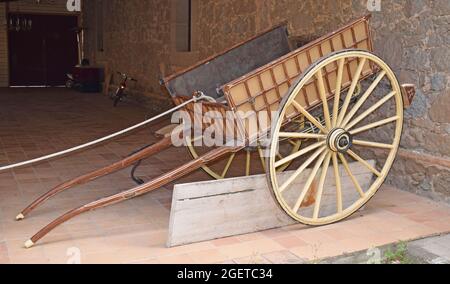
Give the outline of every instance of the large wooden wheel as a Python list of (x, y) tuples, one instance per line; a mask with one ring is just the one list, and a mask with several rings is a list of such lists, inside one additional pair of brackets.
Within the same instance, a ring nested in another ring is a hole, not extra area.
[[(400, 86), (392, 69), (378, 57), (369, 52), (356, 50), (344, 50), (321, 59), (306, 70), (284, 99), (279, 110), (279, 119), (273, 124), (267, 175), (272, 192), (281, 207), (289, 216), (302, 223), (312, 225), (324, 225), (339, 221), (349, 216), (361, 208), (380, 188), (392, 166), (400, 143), (403, 121), (403, 104)], [(293, 113), (305, 117), (307, 121), (316, 126), (317, 131), (313, 133), (297, 132), (283, 132), (283, 126)], [(281, 141), (286, 138), (297, 138), (303, 141), (298, 151), (282, 159), (276, 156)], [(315, 107), (304, 107), (300, 99), (312, 82), (317, 85), (318, 103)], [(276, 170), (286, 163), (295, 161), (293, 171), (281, 173)], [(355, 97), (355, 90), (360, 82), (362, 87), (361, 93)], [(315, 118), (317, 113), (323, 113), (324, 123)], [(361, 167), (366, 174), (361, 173)]]

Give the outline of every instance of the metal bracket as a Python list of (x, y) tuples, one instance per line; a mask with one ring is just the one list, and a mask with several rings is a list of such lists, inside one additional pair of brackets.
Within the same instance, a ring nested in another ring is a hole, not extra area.
[(410, 107), (411, 106), (416, 94), (416, 92), (415, 85), (411, 84), (403, 84), (402, 86), (401, 84), (401, 89), (403, 100), (404, 108), (406, 109)]

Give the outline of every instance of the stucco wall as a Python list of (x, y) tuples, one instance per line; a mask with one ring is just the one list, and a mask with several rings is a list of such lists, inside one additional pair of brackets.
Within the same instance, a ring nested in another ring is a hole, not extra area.
[[(164, 96), (158, 93), (158, 82), (161, 66), (168, 72), (219, 51), (281, 21), (288, 20), (291, 36), (311, 39), (333, 30), (350, 20), (369, 13), (366, 0), (300, 0), (194, 0), (193, 25), (195, 39), (194, 52), (181, 55), (173, 52), (173, 34), (171, 30), (171, 0), (146, 1), (136, 0), (125, 1), (117, 0), (104, 1), (105, 23), (105, 52), (97, 53), (93, 47), (94, 29), (90, 26), (94, 20), (91, 8), (96, 0), (87, 3), (86, 20), (91, 33), (87, 47), (91, 56), (114, 67), (137, 76), (141, 82), (138, 87), (145, 94), (152, 93), (155, 109)], [(393, 0), (382, 2), (381, 10), (373, 12), (372, 26), (376, 53), (380, 55), (394, 68), (402, 82), (415, 83), (419, 90), (413, 107), (407, 111), (401, 153), (387, 182), (408, 190), (450, 202), (450, 98), (449, 90), (450, 74), (450, 0)]]

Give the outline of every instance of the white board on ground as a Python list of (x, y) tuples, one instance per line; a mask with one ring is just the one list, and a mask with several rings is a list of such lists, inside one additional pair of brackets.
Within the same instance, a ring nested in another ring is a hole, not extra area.
[[(269, 192), (266, 175), (253, 176), (175, 185), (173, 196), (167, 245), (170, 247), (261, 231), (291, 225), (297, 223), (280, 208)], [(359, 163), (351, 163), (350, 168), (364, 190), (369, 186), (372, 175), (366, 168)], [(343, 195), (350, 197), (355, 195), (355, 190), (345, 170), (341, 168)], [(323, 208), (335, 207), (335, 198), (323, 198)], [(294, 182), (300, 187), (304, 184), (310, 171), (306, 170), (302, 176)], [(334, 174), (328, 174), (326, 182), (326, 186), (335, 188)], [(293, 172), (286, 172), (281, 175), (289, 176)], [(374, 160), (370, 162), (371, 166), (375, 164)], [(334, 171), (330, 168), (330, 172)]]

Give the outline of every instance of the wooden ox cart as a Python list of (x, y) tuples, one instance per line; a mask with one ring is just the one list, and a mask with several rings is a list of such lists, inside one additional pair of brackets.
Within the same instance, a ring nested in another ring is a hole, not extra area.
[[(206, 152), (204, 146), (195, 146), (202, 136), (189, 129), (184, 138), (193, 160), (135, 188), (93, 202), (68, 212), (48, 225), (26, 242), (26, 247), (30, 247), (60, 224), (80, 214), (146, 194), (201, 168), (216, 179), (237, 175), (266, 172), (269, 187), (275, 200), (288, 215), (299, 222), (311, 225), (322, 225), (340, 221), (360, 209), (380, 188), (393, 164), (399, 145), (402, 131), (404, 107), (409, 106), (414, 95), (414, 88), (410, 86), (401, 86), (391, 68), (381, 59), (372, 53), (373, 49), (369, 26), (369, 17), (363, 17), (340, 29), (295, 50), (291, 51), (285, 24), (273, 28), (189, 68), (162, 80), (162, 84), (176, 105), (190, 102), (183, 107), (192, 118), (200, 118), (202, 130), (216, 124), (216, 133), (233, 132), (233, 141), (225, 141), (225, 146), (212, 147)], [(19, 214), (17, 219), (21, 220), (40, 204), (60, 192), (130, 166), (171, 146), (173, 140), (168, 134), (158, 142), (112, 165), (61, 184), (34, 202)], [(368, 187), (362, 187), (349, 166), (349, 161), (358, 162), (373, 174)], [(191, 98), (200, 97), (202, 93), (211, 99), (196, 107)], [(342, 186), (343, 171), (353, 188)], [(301, 187), (295, 186), (295, 180), (301, 176), (306, 180)], [(334, 175), (334, 183), (325, 183), (327, 175)], [(216, 119), (221, 119), (223, 123), (213, 124)], [(213, 112), (216, 116), (204, 119)], [(269, 124), (259, 124), (264, 120)]]

